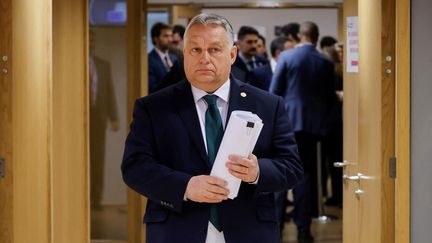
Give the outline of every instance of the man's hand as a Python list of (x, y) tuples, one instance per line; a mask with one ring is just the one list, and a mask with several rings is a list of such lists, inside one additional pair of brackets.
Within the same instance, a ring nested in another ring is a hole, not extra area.
[(248, 158), (246, 158), (234, 155), (230, 155), (229, 158), (230, 161), (225, 164), (228, 168), (230, 173), (234, 176), (240, 179), (245, 182), (250, 183), (251, 183), (255, 182), (258, 177), (259, 173), (259, 169), (257, 157), (255, 155), (251, 154), (250, 154)]
[(213, 176), (205, 175), (201, 175), (199, 176), (195, 176), (190, 179), (187, 186), (185, 194), (187, 199), (197, 202), (214, 203), (218, 203), (222, 201), (227, 199), (229, 191), (226, 187), (227, 183), (226, 181)]
[(111, 131), (115, 132), (119, 130), (120, 124), (119, 126), (119, 121), (115, 120), (114, 120), (112, 121), (111, 122)]

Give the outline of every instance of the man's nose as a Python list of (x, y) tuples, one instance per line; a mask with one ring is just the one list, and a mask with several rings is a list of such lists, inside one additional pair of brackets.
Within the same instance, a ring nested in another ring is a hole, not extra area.
[(208, 63), (210, 59), (210, 53), (209, 55), (208, 51), (203, 51), (201, 56), (200, 58), (200, 62), (203, 63)]

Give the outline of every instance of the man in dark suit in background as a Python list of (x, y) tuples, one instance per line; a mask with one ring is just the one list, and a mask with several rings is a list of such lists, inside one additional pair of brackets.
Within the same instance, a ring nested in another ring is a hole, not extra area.
[(271, 42), (271, 53), (272, 57), (269, 63), (261, 66), (252, 70), (246, 74), (245, 81), (250, 84), (261, 89), (268, 91), (270, 84), (279, 56), (282, 51), (290, 49), (294, 47), (294, 42), (286, 37), (278, 37)]
[(257, 46), (259, 38), (259, 33), (255, 28), (248, 26), (242, 26), (238, 32), (238, 39), (236, 43), (239, 51), (236, 59), (233, 65), (232, 70), (234, 77), (244, 82), (245, 82), (246, 74), (253, 69), (268, 63), (268, 60), (261, 56), (257, 54)]
[[(147, 226), (147, 243), (243, 243), (280, 242), (280, 234), (275, 210), (274, 192), (293, 187), (302, 176), (302, 170), (293, 133), (281, 98), (270, 94), (230, 77), (231, 66), (235, 59), (237, 50), (233, 43), (232, 27), (226, 19), (217, 15), (203, 13), (193, 18), (187, 28), (185, 36), (184, 63), (187, 79), (179, 83), (146, 97), (137, 100), (130, 132), (126, 141), (122, 169), (123, 177), (126, 183), (137, 192), (149, 198), (144, 219)], [(224, 130), (232, 110), (246, 110), (257, 114), (265, 124), (252, 154), (247, 157), (228, 156), (226, 166), (230, 173), (242, 181), (237, 198), (227, 201), (228, 192), (225, 180), (209, 175)]]
[(332, 62), (322, 54), (316, 50), (316, 45), (319, 34), (318, 26), (314, 23), (310, 22), (304, 22), (300, 28), (300, 37), (301, 41), (299, 46), (281, 54), (270, 87), (269, 92), (282, 96), (284, 99), (289, 118), (293, 125), (301, 159), (305, 170), (305, 176), (296, 188), (293, 190), (295, 207), (294, 218), (298, 231), (298, 238), (299, 242), (312, 242), (313, 238), (310, 233), (310, 229), (311, 219), (317, 204), (316, 194), (317, 195), (316, 181), (317, 177), (317, 142), (319, 138), (325, 135), (327, 127), (326, 117), (332, 100), (336, 98), (333, 87), (334, 83), (334, 70)]
[(172, 30), (171, 26), (158, 22), (152, 26), (151, 33), (152, 42), (154, 46), (153, 50), (148, 54), (148, 71), (149, 89), (149, 93), (154, 92), (160, 81), (170, 70), (173, 65), (177, 59), (176, 55), (168, 50), (172, 44)]

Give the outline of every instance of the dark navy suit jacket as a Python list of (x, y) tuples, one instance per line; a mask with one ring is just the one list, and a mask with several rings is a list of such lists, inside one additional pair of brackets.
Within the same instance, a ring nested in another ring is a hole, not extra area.
[(328, 123), (327, 117), (330, 105), (336, 97), (334, 91), (334, 68), (332, 62), (322, 54), (316, 50), (316, 47), (312, 45), (304, 45), (299, 47), (285, 51), (280, 55), (276, 69), (273, 75), (272, 81), (269, 90), (270, 92), (283, 97), (287, 111), (295, 132), (301, 131), (316, 135), (325, 135)]
[[(128, 186), (149, 199), (143, 221), (147, 224), (147, 243), (205, 243), (211, 207), (209, 203), (198, 203), (184, 200), (185, 191), (189, 180), (192, 176), (209, 174), (211, 169), (209, 165), (199, 121), (190, 85), (186, 80), (147, 96), (136, 101), (131, 129), (126, 141), (122, 169), (123, 177)], [(293, 132), (284, 109), (282, 99), (236, 80), (231, 79), (228, 115), (234, 110), (246, 110), (257, 114), (263, 121), (264, 125), (253, 153), (259, 158), (260, 175), (257, 185), (242, 183), (237, 197), (233, 200), (226, 200), (218, 205), (219, 218), (224, 232), (226, 243), (247, 243), (280, 242), (280, 237), (275, 204), (274, 192), (292, 188), (302, 176), (303, 171), (299, 158)]]
[(246, 74), (246, 82), (253, 86), (257, 87), (263, 90), (268, 91), (273, 74), (270, 63), (269, 63), (252, 70)]
[[(232, 66), (232, 74), (233, 74), (235, 78), (239, 79), (241, 81), (245, 82), (246, 80), (246, 76), (249, 71), (246, 65), (242, 59), (241, 59), (238, 54), (237, 57), (233, 65)], [(268, 63), (269, 63), (267, 59), (261, 56), (257, 55), (255, 55), (255, 62), (257, 66), (258, 67), (259, 67)]]
[[(164, 63), (154, 48), (148, 55), (148, 71), (149, 89), (149, 93), (155, 92), (158, 85), (158, 84), (167, 73)], [(177, 59), (176, 55), (172, 53), (168, 53), (172, 63), (175, 63)]]

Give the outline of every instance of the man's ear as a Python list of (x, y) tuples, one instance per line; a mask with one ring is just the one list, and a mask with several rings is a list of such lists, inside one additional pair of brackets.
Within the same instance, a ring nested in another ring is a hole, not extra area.
[(236, 45), (233, 45), (231, 48), (230, 57), (231, 55), (231, 64), (234, 64), (235, 60), (236, 60), (237, 54), (238, 49)]

